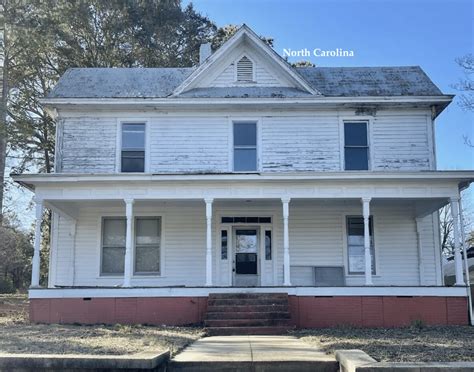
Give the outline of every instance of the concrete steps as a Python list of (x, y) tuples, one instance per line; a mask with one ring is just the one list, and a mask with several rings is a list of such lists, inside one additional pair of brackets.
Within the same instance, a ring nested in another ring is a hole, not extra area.
[(240, 294), (212, 294), (209, 296), (207, 312), (205, 319), (205, 325), (210, 335), (274, 335), (286, 333), (293, 328), (289, 311), (288, 295), (286, 293)]

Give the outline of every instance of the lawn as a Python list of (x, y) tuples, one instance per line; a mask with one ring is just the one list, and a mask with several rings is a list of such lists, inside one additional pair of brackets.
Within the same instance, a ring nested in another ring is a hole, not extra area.
[(304, 341), (330, 354), (339, 349), (360, 349), (379, 361), (403, 362), (436, 361), (442, 362), (453, 361), (474, 361), (474, 327), (465, 326), (433, 327), (424, 327), (419, 325), (415, 327), (388, 329), (370, 329), (345, 327), (326, 329), (316, 329), (296, 331), (295, 335)]
[(28, 324), (27, 308), (28, 302), (24, 295), (0, 295), (0, 353), (66, 354), (74, 354), (79, 353), (101, 355), (106, 354), (121, 355), (132, 354), (145, 351), (158, 352), (169, 349), (173, 355), (187, 345), (203, 336), (204, 332), (202, 328), (184, 327), (167, 327), (114, 325), (110, 326), (102, 325), (87, 326), (75, 325), (52, 325)]

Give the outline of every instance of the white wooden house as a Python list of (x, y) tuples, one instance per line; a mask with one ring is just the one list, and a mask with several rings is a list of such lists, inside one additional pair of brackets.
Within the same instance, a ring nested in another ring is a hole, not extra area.
[[(16, 174), (13, 179), (35, 192), (37, 226), (31, 290), (31, 320), (38, 322), (110, 322), (186, 324), (205, 320), (216, 294), (229, 294), (228, 305), (242, 306), (233, 299), (256, 304), (260, 294), (287, 294), (291, 323), (299, 327), (344, 324), (381, 326), (402, 325), (418, 319), (435, 324), (466, 324), (468, 320), (466, 284), (463, 277), (459, 215), (460, 192), (474, 180), (474, 171), (436, 171), (434, 120), (454, 98), (441, 92), (419, 67), (293, 68), (245, 25), (214, 54), (206, 44), (201, 49), (201, 64), (191, 68), (80, 68), (68, 70), (43, 102), (57, 122), (55, 174)], [(450, 202), (455, 216), (456, 258), (456, 286), (445, 287), (443, 282), (437, 210)], [(53, 212), (48, 287), (39, 287), (40, 221), (45, 207)]]

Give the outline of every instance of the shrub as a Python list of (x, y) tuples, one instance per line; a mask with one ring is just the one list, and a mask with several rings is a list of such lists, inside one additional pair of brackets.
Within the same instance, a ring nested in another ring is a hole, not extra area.
[(4, 278), (0, 278), (0, 293), (9, 293), (9, 294), (17, 292), (12, 281), (10, 278), (8, 278), (2, 277)]

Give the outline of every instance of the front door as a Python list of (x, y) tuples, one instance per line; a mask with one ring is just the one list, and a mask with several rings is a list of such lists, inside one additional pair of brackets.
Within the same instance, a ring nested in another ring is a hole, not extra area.
[(251, 228), (243, 227), (243, 228), (234, 228), (234, 286), (258, 286), (259, 283), (258, 266), (259, 259), (258, 254), (259, 241), (258, 230), (257, 228)]

